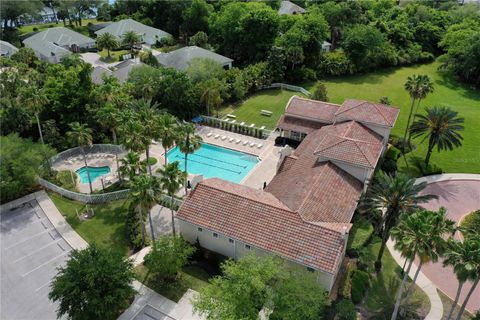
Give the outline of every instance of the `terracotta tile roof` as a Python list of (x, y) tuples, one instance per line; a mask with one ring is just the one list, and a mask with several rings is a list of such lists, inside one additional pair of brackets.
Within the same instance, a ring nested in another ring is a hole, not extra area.
[(241, 241), (264, 250), (272, 252), (289, 260), (330, 273), (334, 273), (342, 259), (345, 244), (341, 232), (343, 225), (333, 224), (327, 228), (321, 224), (314, 224), (303, 221), (299, 215), (278, 204), (274, 197), (266, 192), (252, 189), (247, 187), (222, 180), (214, 178), (205, 180), (197, 185), (184, 202), (178, 211), (176, 217), (202, 227)]
[(284, 115), (278, 120), (277, 127), (284, 130), (289, 130), (302, 133), (309, 134), (314, 131), (319, 129), (327, 123), (320, 122), (304, 119), (297, 118), (289, 115)]
[(343, 161), (354, 165), (358, 165), (371, 168), (375, 168), (383, 148), (382, 138), (378, 134), (361, 124), (353, 121), (323, 127), (320, 131), (321, 136), (319, 144), (314, 153), (327, 159)]
[(325, 102), (302, 98), (297, 96), (293, 96), (290, 100), (287, 106), (285, 111), (285, 115), (294, 116), (302, 118), (305, 118), (326, 123), (333, 123), (336, 112), (340, 109), (340, 105)]
[(335, 116), (336, 121), (348, 120), (352, 120), (380, 125), (382, 126), (393, 127), (399, 112), (399, 108), (392, 107), (387, 105), (376, 103), (360, 100), (349, 99), (344, 101), (341, 107), (336, 111)]
[(297, 157), (291, 155), (286, 157), (285, 158), (278, 169), (277, 174), (288, 170), (292, 167), (297, 159)]

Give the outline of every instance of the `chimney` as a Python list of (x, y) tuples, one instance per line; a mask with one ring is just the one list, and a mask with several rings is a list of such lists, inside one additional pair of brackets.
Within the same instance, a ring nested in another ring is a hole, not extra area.
[(343, 225), (341, 233), (342, 237), (342, 239), (344, 239), (345, 241), (347, 232), (347, 228), (348, 227), (344, 226)]

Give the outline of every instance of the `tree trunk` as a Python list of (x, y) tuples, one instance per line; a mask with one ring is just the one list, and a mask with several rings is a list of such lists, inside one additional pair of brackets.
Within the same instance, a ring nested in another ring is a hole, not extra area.
[(167, 163), (167, 151), (168, 147), (164, 145), (163, 144), (164, 150), (164, 165), (166, 169)]
[[(118, 154), (119, 153), (115, 152), (115, 157), (117, 169), (117, 173), (118, 175), (119, 181), (122, 181), (122, 175), (121, 177), (119, 162), (118, 158)], [(115, 129), (111, 129), (112, 133), (113, 142), (117, 147), (117, 138)]]
[(111, 58), (110, 54), (110, 50), (111, 49), (107, 48), (106, 47), (107, 51), (108, 58)]
[(66, 19), (64, 18), (62, 18), (64, 25), (65, 28), (66, 26)]
[(423, 263), (421, 260), (420, 263), (418, 266), (415, 274), (411, 284), (406, 295), (405, 302), (405, 304), (408, 304), (408, 302), (410, 299), (413, 293), (413, 291), (415, 287), (417, 278), (423, 265)]
[(55, 11), (55, 8), (52, 4), (51, 8), (54, 15), (54, 16), (56, 23), (57, 25), (58, 23), (58, 19), (57, 15)]
[(460, 320), (465, 310), (466, 306), (467, 303), (473, 293), (473, 292), (478, 284), (480, 279), (480, 275), (479, 277), (478, 275), (475, 281), (467, 295), (465, 299), (457, 316), (456, 320)]
[(381, 262), (386, 245), (387, 240), (388, 242), (389, 233), (389, 229), (387, 225), (385, 223), (385, 225), (382, 237), (382, 241), (380, 249), (378, 254), (377, 259), (375, 263), (377, 271), (377, 272), (380, 271), (382, 263)]
[(412, 114), (415, 101), (415, 99), (412, 99), (412, 103), (411, 104), (408, 118), (407, 123), (405, 130), (403, 144), (403, 153), (405, 153), (406, 140), (408, 131), (410, 124), (410, 122)]
[(42, 145), (44, 145), (44, 142), (43, 135), (41, 127), (38, 113), (35, 114), (36, 119), (39, 132), (39, 134)]
[(397, 294), (395, 306), (394, 311), (392, 315), (391, 320), (396, 320), (398, 313), (402, 296), (405, 283), (408, 277), (408, 274), (410, 270), (413, 263), (414, 259), (412, 259), (409, 264), (407, 269), (403, 277), (399, 290)]
[(154, 230), (151, 214), (151, 208), (148, 212), (149, 223), (150, 225), (152, 240), (154, 243), (155, 239)]
[(139, 210), (139, 221), (141, 230), (142, 238), (142, 245), (145, 246), (145, 240), (146, 242), (145, 236), (145, 232), (143, 216), (141, 206), (138, 206)]
[(173, 205), (174, 195), (171, 195), (171, 204), (170, 202), (172, 224), (172, 232), (174, 237), (176, 236), (175, 225), (174, 218), (174, 214)]
[(149, 146), (147, 146), (145, 153), (146, 151), (146, 157), (147, 165), (149, 170), (149, 174), (151, 178), (152, 177), (152, 173), (151, 166), (149, 162)]
[(428, 167), (428, 166), (430, 159), (433, 149), (434, 146), (433, 145), (431, 146), (429, 145), (425, 160), (425, 162), (424, 160), (426, 166)]
[(93, 190), (91, 180), (90, 173), (89, 173), (87, 161), (84, 149), (81, 147), (83, 157), (86, 170), (89, 183), (90, 193), (93, 193)]
[(455, 307), (456, 306), (457, 306), (461, 291), (461, 290), (463, 286), (464, 282), (460, 281), (459, 282), (459, 283), (457, 291), (454, 302), (453, 303), (448, 314), (446, 318), (446, 320), (450, 320), (453, 314)]
[(185, 154), (185, 170), (184, 170), (186, 175), (185, 180), (185, 195), (187, 195), (188, 187), (188, 173), (187, 169), (188, 153), (187, 151)]
[[(412, 118), (411, 124), (408, 124), (409, 126), (415, 122), (416, 116), (418, 112), (419, 107), (421, 100), (420, 98), (417, 103), (417, 105), (415, 109), (415, 111), (413, 115), (413, 120)], [(408, 132), (408, 136), (407, 141), (408, 139), (408, 144), (411, 148), (411, 136), (410, 132)]]

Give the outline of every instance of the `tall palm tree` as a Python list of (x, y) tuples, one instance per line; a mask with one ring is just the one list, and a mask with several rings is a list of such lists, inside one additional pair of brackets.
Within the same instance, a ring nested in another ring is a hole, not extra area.
[(140, 157), (138, 153), (132, 152), (128, 152), (123, 159), (120, 160), (121, 164), (119, 171), (120, 171), (122, 176), (126, 176), (128, 177), (130, 181), (132, 181), (136, 175), (146, 173), (146, 169), (144, 164), (140, 159)]
[(413, 292), (414, 287), (422, 265), (430, 261), (436, 262), (439, 256), (444, 252), (446, 245), (444, 238), (448, 233), (453, 233), (455, 222), (446, 218), (446, 212), (444, 208), (440, 208), (439, 212), (422, 210), (409, 215), (405, 214), (401, 216), (399, 225), (391, 229), (392, 238), (396, 240), (395, 248), (401, 251), (402, 255), (411, 261), (410, 262), (399, 289), (396, 300), (395, 308), (391, 319), (395, 320), (397, 316), (404, 287), (405, 282), (415, 257), (418, 255), (421, 260), (407, 294), (405, 301), (407, 303)]
[(92, 137), (92, 129), (88, 128), (86, 124), (82, 124), (75, 122), (70, 124), (69, 123), (70, 129), (66, 134), (69, 140), (74, 144), (80, 147), (82, 154), (89, 183), (90, 193), (94, 193), (93, 192), (92, 184), (88, 165), (85, 153), (85, 147), (92, 145), (93, 138)]
[[(159, 181), (157, 177), (150, 176), (144, 175), (139, 175), (141, 176), (136, 176), (130, 184), (131, 192), (131, 198), (133, 202), (138, 206), (139, 212), (139, 217), (141, 217), (141, 222), (143, 222), (143, 212), (148, 212), (149, 223), (151, 232), (152, 240), (155, 241), (155, 237), (154, 233), (153, 222), (151, 216), (151, 208), (156, 204), (160, 202), (160, 198), (162, 193), (162, 189)], [(145, 242), (145, 237), (142, 233), (144, 244)]]
[(157, 106), (157, 104), (151, 105), (146, 99), (140, 99), (142, 100), (137, 100), (131, 103), (132, 110), (135, 110), (138, 119), (142, 125), (143, 136), (145, 140), (145, 149), (147, 165), (149, 170), (149, 175), (152, 176), (152, 172), (151, 167), (149, 160), (150, 156), (150, 150), (151, 140), (159, 138), (158, 121), (159, 116)]
[[(413, 115), (412, 123), (415, 122), (416, 116), (418, 114), (418, 110), (420, 105), (420, 102), (426, 98), (426, 96), (434, 91), (433, 83), (428, 75), (419, 75), (418, 78), (417, 106), (415, 107), (415, 111)], [(408, 134), (408, 144), (411, 145), (411, 134)], [(408, 123), (408, 126), (411, 126), (411, 123)]]
[[(187, 168), (188, 160), (188, 154), (192, 154), (201, 147), (202, 138), (196, 133), (195, 128), (192, 124), (186, 123), (181, 128), (181, 137), (179, 143), (179, 148), (181, 152), (185, 155), (184, 169), (186, 180), (188, 177), (188, 172)], [(187, 193), (188, 183), (185, 181), (184, 185), (185, 189), (185, 193)]]
[(107, 52), (108, 58), (111, 58), (110, 51), (116, 49), (119, 45), (117, 40), (115, 36), (112, 34), (107, 32), (100, 35), (97, 39), (97, 47), (101, 50), (103, 50), (103, 48), (107, 49)]
[(160, 168), (156, 171), (161, 174), (160, 180), (162, 187), (162, 189), (166, 191), (167, 195), (170, 196), (171, 204), (170, 202), (172, 225), (172, 232), (174, 237), (176, 233), (175, 231), (174, 212), (173, 205), (175, 193), (181, 188), (185, 180), (186, 173), (181, 171), (179, 167), (179, 163), (176, 161), (165, 166), (165, 168)]
[(464, 123), (464, 118), (457, 117), (458, 113), (447, 107), (436, 107), (426, 109), (426, 115), (420, 114), (416, 116), (420, 119), (413, 123), (410, 129), (411, 135), (414, 137), (425, 136), (422, 142), (428, 138), (428, 148), (425, 160), (425, 164), (428, 166), (433, 149), (436, 145), (438, 151), (445, 150), (451, 150), (455, 147), (461, 147), (463, 138), (458, 131), (463, 131), (464, 127), (460, 124)]
[(37, 124), (39, 135), (42, 145), (44, 145), (43, 132), (42, 134), (41, 124), (39, 116), (44, 106), (48, 103), (48, 99), (44, 93), (43, 89), (39, 89), (36, 85), (31, 85), (33, 86), (28, 86), (23, 89), (20, 94), (21, 99), (24, 104), (32, 113), (35, 117)]
[(210, 79), (205, 81), (200, 84), (200, 102), (205, 104), (207, 111), (207, 115), (210, 116), (210, 108), (212, 107), (216, 108), (221, 105), (223, 101), (221, 97), (221, 84), (219, 80), (215, 79)]
[(133, 47), (137, 44), (141, 42), (141, 38), (140, 37), (136, 32), (132, 31), (127, 31), (127, 32), (123, 34), (122, 40), (122, 44), (129, 47), (131, 52), (132, 54), (133, 52)]
[(420, 192), (426, 187), (426, 183), (415, 184), (415, 179), (401, 173), (393, 176), (383, 173), (381, 173), (375, 181), (368, 191), (366, 196), (363, 201), (363, 206), (374, 212), (383, 212), (381, 217), (377, 226), (377, 232), (381, 234), (382, 242), (375, 265), (378, 272), (381, 268), (381, 260), (385, 249), (386, 243), (389, 237), (391, 228), (396, 225), (401, 214), (409, 214), (418, 209), (419, 209), (419, 204), (424, 203), (433, 198), (437, 197), (433, 195), (420, 195)]
[(407, 121), (407, 123), (404, 134), (403, 147), (405, 151), (407, 136), (409, 130), (411, 119), (413, 113), (415, 102), (419, 97), (420, 95), (421, 77), (414, 74), (413, 76), (409, 76), (406, 81), (404, 85), (405, 90), (407, 90), (409, 94), (411, 99), (411, 103), (409, 111), (409, 115)]
[(454, 267), (454, 272), (457, 277), (459, 284), (455, 298), (455, 300), (447, 316), (446, 320), (450, 320), (453, 314), (454, 309), (458, 302), (463, 284), (468, 280), (473, 281), (473, 284), (464, 301), (458, 314), (456, 319), (460, 320), (464, 312), (466, 305), (479, 282), (480, 278), (480, 238), (476, 235), (467, 235), (463, 242), (450, 239), (448, 243), (448, 249), (445, 254), (445, 259), (443, 263), (444, 266), (450, 265)]
[[(117, 131), (120, 125), (119, 113), (117, 109), (111, 103), (107, 103), (97, 111), (97, 119), (100, 124), (105, 128), (111, 131), (112, 135), (113, 144), (118, 146), (117, 135)], [(119, 168), (119, 164), (118, 155), (115, 151), (115, 156), (119, 180), (121, 180), (121, 174)]]
[(165, 151), (164, 160), (165, 161), (164, 165), (167, 166), (168, 161), (167, 156), (167, 152), (175, 143), (178, 139), (178, 123), (177, 118), (170, 114), (164, 113), (159, 117), (158, 122), (159, 137), (161, 140), (162, 145)]
[(123, 139), (123, 143), (127, 149), (139, 153), (145, 151), (147, 143), (148, 145), (150, 140), (144, 136), (143, 131), (143, 126), (141, 122), (136, 119), (131, 118), (127, 120), (121, 125), (119, 129)]

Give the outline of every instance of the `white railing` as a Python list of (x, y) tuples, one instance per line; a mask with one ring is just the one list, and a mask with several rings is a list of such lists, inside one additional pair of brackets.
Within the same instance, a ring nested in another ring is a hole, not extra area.
[(264, 127), (260, 127), (252, 126), (246, 123), (242, 124), (238, 122), (227, 119), (222, 119), (214, 117), (201, 115), (204, 124), (212, 127), (217, 128), (228, 131), (245, 135), (251, 136), (256, 138), (265, 139), (270, 135), (272, 131)]
[(311, 94), (310, 92), (302, 87), (292, 85), (281, 83), (272, 83), (271, 85), (262, 87), (262, 89), (268, 89), (279, 88), (293, 91), (300, 92), (303, 94), (307, 96), (310, 96)]

